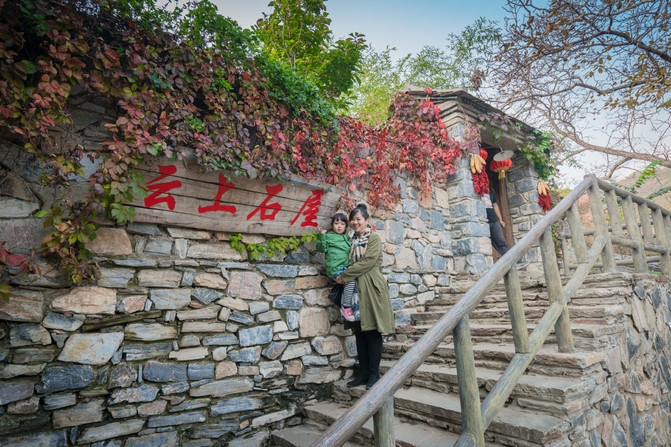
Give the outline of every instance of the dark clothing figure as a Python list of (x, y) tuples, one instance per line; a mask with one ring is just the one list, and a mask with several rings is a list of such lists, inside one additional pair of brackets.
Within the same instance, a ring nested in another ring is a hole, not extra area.
[(493, 247), (503, 256), (509, 249), (503, 233), (502, 226), (500, 221), (497, 200), (494, 190), (490, 188), (489, 198), (486, 194), (483, 198), (485, 205), (490, 232), (490, 236)]

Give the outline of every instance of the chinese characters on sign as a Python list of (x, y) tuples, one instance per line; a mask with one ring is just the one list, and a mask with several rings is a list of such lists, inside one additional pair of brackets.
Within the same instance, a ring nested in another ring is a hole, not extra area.
[(146, 164), (141, 168), (146, 182), (148, 195), (142, 199), (136, 198), (133, 203), (136, 208), (136, 221), (155, 222), (223, 231), (291, 235), (316, 229), (320, 220), (324, 225), (335, 210), (339, 194), (321, 186), (312, 185), (299, 181), (281, 181), (269, 179), (252, 180), (244, 177), (227, 176), (222, 173), (201, 173), (198, 167), (185, 167), (178, 164), (164, 163)]

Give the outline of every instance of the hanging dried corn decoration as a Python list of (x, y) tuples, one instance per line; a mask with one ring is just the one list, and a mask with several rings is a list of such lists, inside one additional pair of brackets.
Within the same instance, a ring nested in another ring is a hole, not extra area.
[(473, 177), (474, 188), (475, 192), (481, 196), (489, 193), (489, 182), (486, 170), (486, 163), (487, 151), (480, 149), (480, 154), (471, 154), (470, 167)]
[(550, 194), (550, 190), (546, 182), (542, 180), (538, 181), (537, 189), (539, 197), (538, 202), (541, 207), (545, 212), (549, 211), (552, 207), (552, 199)]

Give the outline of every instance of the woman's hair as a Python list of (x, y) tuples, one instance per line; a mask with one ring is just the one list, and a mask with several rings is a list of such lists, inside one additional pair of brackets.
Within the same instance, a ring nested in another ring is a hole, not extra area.
[(370, 216), (368, 212), (367, 207), (366, 205), (362, 203), (363, 204), (359, 204), (354, 208), (352, 209), (349, 215), (349, 220), (352, 220), (355, 216), (355, 215), (359, 213), (367, 220)]
[(339, 210), (332, 216), (331, 225), (333, 228), (333, 224), (337, 221), (341, 221), (345, 223), (346, 225), (348, 222), (348, 218), (346, 212), (344, 211)]

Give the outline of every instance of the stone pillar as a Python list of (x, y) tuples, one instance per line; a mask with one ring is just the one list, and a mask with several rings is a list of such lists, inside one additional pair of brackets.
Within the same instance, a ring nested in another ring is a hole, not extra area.
[(451, 226), (453, 252), (456, 272), (464, 272), (476, 274), (481, 274), (487, 271), (492, 265), (492, 250), (486, 216), (485, 207), (479, 195), (475, 194), (471, 173), (469, 167), (468, 156), (455, 161), (456, 173), (447, 179), (447, 189), (450, 206), (449, 219)]
[[(521, 151), (515, 151), (512, 168), (506, 173), (509, 206), (515, 241), (520, 240), (543, 216), (542, 210), (538, 204), (537, 182), (539, 177), (533, 167), (533, 163), (525, 158)], [(533, 264), (541, 265), (538, 243), (532, 249), (528, 250), (523, 259)]]

